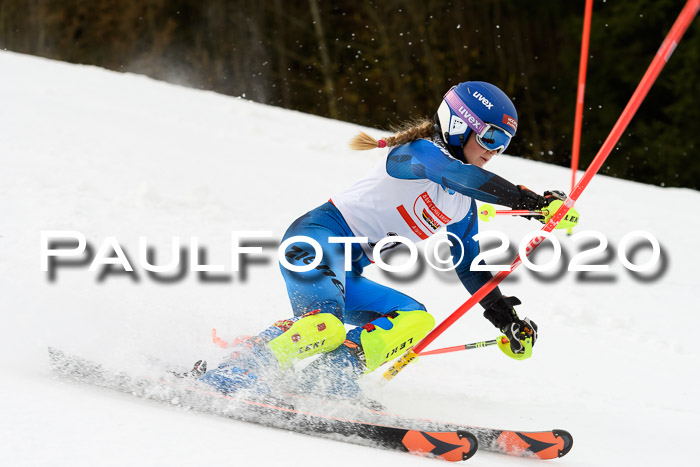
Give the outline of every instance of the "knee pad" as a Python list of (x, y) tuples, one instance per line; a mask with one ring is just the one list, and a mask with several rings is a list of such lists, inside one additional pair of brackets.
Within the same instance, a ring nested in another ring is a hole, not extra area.
[(365, 357), (366, 373), (372, 372), (383, 364), (397, 357), (424, 338), (433, 328), (435, 324), (435, 320), (427, 311), (421, 310), (395, 311), (377, 319), (358, 329), (362, 329), (359, 340)]
[(267, 346), (276, 358), (282, 368), (289, 368), (297, 361), (321, 353), (330, 352), (342, 344), (346, 336), (345, 326), (335, 315), (328, 313), (321, 313), (317, 310), (298, 317), (278, 322), (274, 326), (281, 328), (284, 332), (270, 341)]

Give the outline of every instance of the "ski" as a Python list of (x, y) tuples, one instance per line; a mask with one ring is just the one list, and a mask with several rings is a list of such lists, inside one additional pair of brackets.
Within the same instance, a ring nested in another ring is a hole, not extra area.
[(559, 429), (531, 432), (493, 429), (469, 426), (467, 427), (476, 438), (479, 444), (479, 449), (487, 451), (522, 457), (530, 457), (542, 459), (554, 459), (566, 455), (571, 449), (573, 445), (573, 437), (568, 431)]
[(121, 372), (112, 372), (101, 365), (78, 357), (68, 355), (58, 349), (48, 348), (52, 372), (58, 377), (127, 393), (143, 398), (163, 402), (189, 409), (220, 415), (239, 420), (308, 435), (319, 436), (349, 443), (408, 453), (450, 461), (464, 461), (473, 456), (477, 449), (478, 443), (474, 435), (464, 430), (429, 431), (335, 417), (299, 410), (287, 404), (281, 404), (273, 398), (242, 398), (229, 396), (203, 388), (190, 381), (187, 387), (181, 379), (154, 378), (131, 376)]
[(186, 408), (271, 427), (363, 445), (406, 452), (453, 461), (467, 460), (477, 449), (514, 456), (544, 459), (552, 459), (564, 456), (572, 449), (573, 437), (566, 430), (520, 431), (496, 429), (404, 417), (341, 402), (289, 394), (263, 397), (243, 394), (225, 395), (195, 381), (176, 378), (170, 372), (158, 377), (130, 375), (120, 371), (111, 371), (102, 365), (49, 348), (52, 372), (62, 378), (103, 387)]
[[(568, 431), (560, 429), (537, 431), (520, 431), (488, 428), (471, 425), (438, 422), (431, 420), (409, 418), (354, 404), (353, 408), (356, 416), (371, 420), (380, 420), (385, 423), (410, 427), (430, 431), (466, 431), (476, 436), (479, 450), (503, 454), (512, 456), (545, 459), (554, 459), (566, 455), (571, 449), (573, 445), (573, 437)], [(286, 403), (296, 407), (308, 406), (327, 413), (342, 411), (342, 403), (335, 401), (321, 400), (304, 396), (287, 394), (283, 396)]]

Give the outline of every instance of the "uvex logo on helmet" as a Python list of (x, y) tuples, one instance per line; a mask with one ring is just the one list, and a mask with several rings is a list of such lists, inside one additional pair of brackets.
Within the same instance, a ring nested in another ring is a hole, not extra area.
[(458, 110), (461, 115), (470, 123), (477, 129), (480, 129), (481, 123), (481, 122), (474, 117), (466, 107), (460, 106), (459, 110)]
[(480, 93), (476, 90), (473, 94), (474, 97), (490, 110), (493, 106), (493, 104), (486, 98)]

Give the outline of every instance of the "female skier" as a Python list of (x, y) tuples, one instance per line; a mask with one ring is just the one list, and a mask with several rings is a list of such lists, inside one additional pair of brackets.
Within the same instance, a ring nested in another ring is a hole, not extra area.
[[(420, 302), (394, 289), (381, 285), (362, 276), (363, 269), (372, 263), (374, 245), (385, 237), (400, 236), (416, 242), (429, 238), (443, 227), (460, 239), (462, 243), (452, 242), (451, 252), (455, 262), (465, 256), (455, 269), (463, 285), (472, 295), (493, 276), (487, 271), (470, 271), (469, 266), (479, 252), (478, 243), (471, 238), (478, 232), (476, 200), (505, 206), (515, 209), (542, 210), (560, 194), (547, 192), (542, 196), (483, 169), (492, 157), (504, 152), (517, 130), (518, 118), (514, 104), (498, 87), (484, 82), (465, 82), (451, 88), (444, 97), (433, 120), (423, 120), (388, 138), (377, 141), (362, 132), (350, 142), (353, 149), (387, 148), (381, 163), (373, 172), (327, 202), (297, 219), (284, 234), (286, 265), (280, 265), (295, 317), (276, 323), (256, 336), (240, 340), (231, 356), (218, 367), (205, 374), (201, 380), (227, 393), (245, 388), (257, 391), (268, 391), (271, 380), (277, 380), (298, 360), (322, 353), (296, 379), (305, 391), (347, 397), (358, 395), (356, 379), (398, 356), (425, 337), (435, 325), (434, 319)], [(486, 318), (510, 339), (510, 349), (515, 356), (530, 352), (537, 338), (537, 326), (532, 320), (519, 318), (513, 306), (522, 303), (515, 297), (505, 297), (497, 287), (480, 302)], [(308, 268), (316, 258), (317, 250), (309, 239), (315, 240), (322, 253), (322, 261), (312, 269), (301, 272), (292, 269)], [(346, 333), (345, 324), (358, 326)], [(350, 237), (354, 242), (340, 240), (334, 237)], [(350, 263), (346, 268), (346, 248)]]

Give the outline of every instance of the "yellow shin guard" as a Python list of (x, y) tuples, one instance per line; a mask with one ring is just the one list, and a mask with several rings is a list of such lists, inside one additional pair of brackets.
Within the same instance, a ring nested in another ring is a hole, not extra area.
[(268, 343), (268, 347), (275, 356), (282, 368), (289, 368), (297, 361), (321, 353), (331, 352), (344, 342), (346, 335), (343, 323), (336, 317), (329, 313), (315, 313), (305, 315), (296, 320), (290, 320), (291, 327), (282, 334)]
[(372, 372), (383, 364), (399, 356), (426, 336), (433, 328), (435, 324), (434, 318), (427, 312), (423, 310), (416, 310), (412, 311), (397, 311), (376, 320), (364, 327), (360, 337), (366, 364), (366, 373)]

